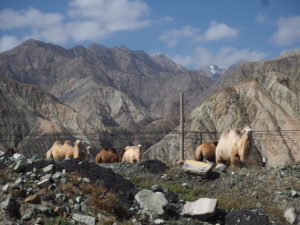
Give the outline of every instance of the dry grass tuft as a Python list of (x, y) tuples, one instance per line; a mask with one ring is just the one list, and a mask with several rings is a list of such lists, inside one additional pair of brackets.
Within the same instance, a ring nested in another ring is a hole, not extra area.
[(0, 184), (4, 184), (10, 182), (12, 178), (11, 173), (10, 171), (4, 169), (0, 169)]
[(69, 182), (73, 184), (75, 186), (79, 186), (81, 183), (81, 174), (78, 172), (73, 172), (75, 173), (67, 174), (66, 177), (68, 178)]
[(80, 188), (81, 191), (86, 194), (90, 195), (90, 196), (87, 202), (89, 204), (96, 210), (101, 210), (106, 212), (112, 215), (116, 215), (119, 218), (126, 217), (128, 213), (126, 209), (119, 200), (115, 194), (109, 192), (101, 186), (96, 184), (95, 185), (91, 184), (83, 184)]

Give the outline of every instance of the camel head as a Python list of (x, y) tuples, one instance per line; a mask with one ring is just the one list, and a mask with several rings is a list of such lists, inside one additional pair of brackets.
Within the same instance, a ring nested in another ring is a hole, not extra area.
[(140, 151), (142, 149), (142, 145), (140, 144), (137, 145), (137, 146)]
[(245, 126), (243, 130), (242, 131), (243, 135), (245, 135), (252, 134), (253, 130), (249, 127), (251, 126)]
[(81, 140), (77, 140), (74, 142), (74, 146), (76, 146), (77, 144), (77, 146), (81, 144), (82, 143)]

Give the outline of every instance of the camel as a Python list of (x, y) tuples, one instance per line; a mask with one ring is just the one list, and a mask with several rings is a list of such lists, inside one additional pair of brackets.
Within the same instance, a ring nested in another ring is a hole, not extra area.
[(237, 129), (233, 129), (228, 131), (223, 131), (220, 138), (219, 142), (216, 148), (216, 164), (225, 163), (228, 167), (230, 164), (234, 166), (241, 168), (244, 162), (245, 162), (249, 155), (251, 151), (252, 145), (252, 129), (248, 126), (247, 126), (243, 129), (242, 133), (241, 131)]
[(134, 146), (129, 146), (125, 147), (123, 156), (122, 161), (133, 163), (136, 162), (140, 162), (142, 159), (142, 155), (141, 148), (142, 150), (142, 145), (138, 144), (140, 145)]
[(95, 159), (96, 163), (110, 163), (119, 162), (119, 157), (115, 149), (113, 148), (104, 148), (97, 154)]
[(63, 145), (62, 145), (60, 141), (55, 141), (52, 146), (48, 151), (46, 154), (46, 158), (48, 159), (52, 158), (55, 160), (61, 160), (69, 158), (82, 158), (84, 155), (82, 150), (81, 149), (81, 142), (80, 140), (76, 140), (74, 143), (74, 147), (72, 146), (72, 142), (68, 140), (66, 140)]
[(200, 145), (196, 148), (195, 155), (195, 160), (199, 161), (203, 161), (206, 160), (211, 162), (215, 162), (215, 153), (216, 147), (218, 143), (217, 141), (215, 142), (205, 142)]

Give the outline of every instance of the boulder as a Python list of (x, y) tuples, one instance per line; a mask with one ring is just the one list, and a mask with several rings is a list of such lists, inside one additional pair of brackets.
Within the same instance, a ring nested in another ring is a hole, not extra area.
[(289, 208), (285, 211), (284, 215), (285, 219), (291, 224), (294, 224), (296, 220), (297, 216), (295, 212), (295, 209), (293, 208)]
[(205, 176), (212, 170), (213, 166), (213, 164), (201, 162), (193, 160), (186, 160), (183, 165), (182, 168), (185, 172), (187, 172), (200, 175)]
[(201, 219), (206, 219), (212, 217), (215, 213), (217, 205), (217, 199), (203, 198), (201, 198), (193, 202), (186, 202), (183, 208), (182, 215), (185, 216), (195, 216), (200, 218)]
[(45, 167), (42, 169), (44, 172), (45, 173), (52, 173), (54, 168), (54, 165), (53, 164), (49, 164), (49, 165)]
[(269, 225), (274, 224), (274, 223), (270, 221), (268, 217), (261, 212), (257, 210), (239, 209), (234, 209), (228, 213), (225, 218), (225, 224), (236, 225), (242, 225), (240, 224), (247, 225)]
[(155, 192), (148, 190), (145, 189), (139, 192), (135, 195), (135, 199), (139, 206), (142, 212), (150, 216), (150, 218), (154, 219), (158, 217), (163, 215), (165, 213), (163, 207), (168, 203), (163, 193), (159, 192)]
[(78, 214), (76, 212), (74, 215), (73, 213), (72, 219), (78, 222), (83, 223), (87, 225), (95, 225), (95, 218), (90, 216)]
[(20, 205), (11, 195), (7, 195), (9, 196), (1, 203), (0, 208), (6, 212), (10, 217), (20, 219)]

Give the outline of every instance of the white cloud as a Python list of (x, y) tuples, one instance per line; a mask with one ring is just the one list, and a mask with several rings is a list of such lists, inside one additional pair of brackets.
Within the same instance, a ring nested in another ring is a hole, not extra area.
[(277, 30), (271, 37), (271, 41), (276, 45), (280, 46), (284, 46), (292, 44), (298, 42), (300, 42), (300, 16), (293, 16), (295, 17), (284, 18), (280, 18), (277, 22), (278, 29)]
[(70, 36), (71, 36), (74, 41), (83, 41), (87, 40), (92, 41), (101, 40), (105, 38), (106, 36), (110, 34), (110, 32), (104, 27), (100, 27), (102, 26), (98, 23), (94, 21), (86, 20), (88, 21), (77, 21), (67, 24), (66, 29), (66, 30)]
[(221, 48), (218, 52), (214, 53), (209, 51), (205, 48), (201, 47), (197, 47), (193, 53), (189, 55), (181, 56), (183, 55), (175, 55), (172, 59), (177, 63), (191, 68), (198, 69), (202, 67), (213, 65), (215, 64), (223, 68), (227, 68), (235, 64), (244, 62), (255, 61), (261, 60), (267, 57), (266, 53), (258, 51), (252, 51), (245, 49), (241, 49), (241, 50), (230, 47), (225, 47)]
[[(7, 9), (0, 11), (0, 31), (11, 30), (9, 31), (17, 30), (24, 35), (19, 37), (19, 41), (28, 38), (33, 38), (45, 41), (59, 44), (63, 44), (69, 41), (100, 41), (107, 37), (115, 32), (129, 30), (136, 30), (148, 26), (154, 22), (144, 19), (149, 11), (147, 4), (141, 0), (71, 0), (69, 6), (67, 17), (58, 13), (44, 13), (35, 8), (31, 8), (20, 10)], [(11, 43), (16, 42), (12, 36), (8, 37), (2, 37), (2, 49), (9, 49), (3, 46), (12, 46)], [(172, 17), (167, 17), (162, 20), (170, 21)]]
[(190, 39), (197, 42), (202, 41), (212, 41), (225, 40), (229, 40), (233, 39), (238, 36), (239, 30), (228, 26), (228, 25), (214, 21), (213, 20), (210, 24), (209, 28), (202, 34), (197, 34), (198, 30), (197, 28), (190, 26), (185, 26), (179, 29), (175, 29), (169, 30), (165, 32), (160, 36), (160, 40), (164, 41), (167, 45), (169, 47), (176, 47), (176, 46), (181, 39)]
[(29, 9), (16, 11), (9, 9), (7, 9), (0, 11), (0, 29), (12, 29), (29, 27), (34, 28), (39, 28), (56, 25), (62, 23), (64, 17), (60, 14), (56, 13), (43, 13), (36, 9), (32, 8), (27, 8)]
[(14, 36), (12, 36), (6, 35), (8, 36), (4, 36), (0, 38), (0, 52), (2, 52), (10, 49), (18, 45), (19, 43), (20, 45), (20, 41)]
[(199, 37), (199, 41), (208, 41), (225, 40), (229, 40), (234, 38), (237, 37), (237, 36), (239, 32), (237, 29), (229, 27), (229, 26), (223, 23), (219, 23), (215, 21), (213, 21), (210, 23), (210, 27), (204, 32), (204, 34)]
[(70, 4), (70, 8), (69, 13), (70, 17), (83, 20), (89, 20), (98, 23), (98, 26), (105, 28), (106, 32), (111, 32), (123, 30), (132, 30), (144, 27), (150, 25), (150, 21), (143, 20), (144, 16), (147, 15), (149, 10), (147, 5), (142, 1), (116, 0), (73, 0)]

